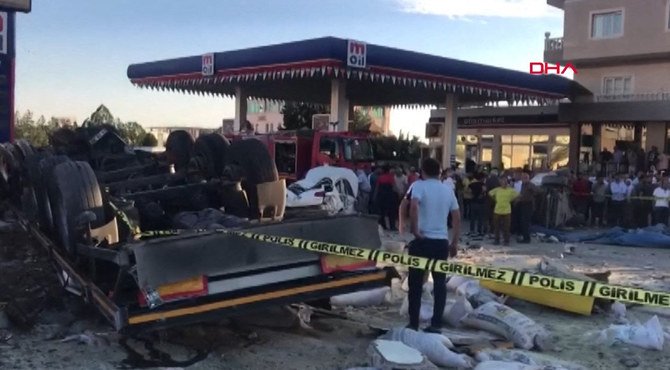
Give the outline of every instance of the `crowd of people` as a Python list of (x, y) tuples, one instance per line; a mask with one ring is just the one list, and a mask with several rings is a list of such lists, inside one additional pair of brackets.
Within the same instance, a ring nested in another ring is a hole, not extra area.
[[(483, 236), (489, 233), (493, 235), (496, 243), (509, 244), (511, 235), (516, 234), (520, 243), (529, 243), (531, 218), (534, 211), (534, 205), (537, 188), (530, 181), (530, 173), (522, 171), (508, 171), (501, 174), (495, 169), (487, 173), (482, 171), (464, 174), (454, 168), (448, 168), (439, 175), (440, 182), (455, 194), (462, 217), (469, 221), (469, 234), (473, 236)], [(367, 204), (367, 212), (379, 215), (379, 223), (384, 230), (398, 231), (408, 218), (408, 201), (411, 195), (412, 185), (423, 177), (413, 166), (406, 171), (401, 167), (384, 166), (372, 170), (368, 175), (362, 170), (358, 171), (359, 187), (361, 195), (358, 203)], [(451, 228), (451, 218), (448, 223)]]

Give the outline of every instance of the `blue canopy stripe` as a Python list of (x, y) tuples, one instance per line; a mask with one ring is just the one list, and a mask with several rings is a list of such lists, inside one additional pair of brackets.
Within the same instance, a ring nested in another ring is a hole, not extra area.
[[(352, 68), (347, 66), (347, 52), (348, 40), (328, 37), (324, 38), (217, 53), (213, 54), (214, 72), (210, 77), (202, 74), (202, 56), (196, 56), (130, 65), (128, 69), (128, 77), (135, 86), (192, 93), (232, 96), (236, 85), (246, 86), (249, 97), (256, 98), (293, 99), (307, 99), (316, 95), (322, 100), (329, 89), (328, 79), (339, 78), (356, 82), (361, 96), (374, 96), (371, 100), (394, 104), (428, 104), (440, 99), (437, 91), (457, 93), (476, 99), (526, 101), (544, 103), (564, 98), (571, 98), (578, 93), (590, 93), (575, 82), (559, 76), (542, 76), (464, 61), (370, 44), (366, 44), (366, 68)], [(305, 92), (305, 80), (311, 81), (308, 87), (313, 88), (311, 92)]]

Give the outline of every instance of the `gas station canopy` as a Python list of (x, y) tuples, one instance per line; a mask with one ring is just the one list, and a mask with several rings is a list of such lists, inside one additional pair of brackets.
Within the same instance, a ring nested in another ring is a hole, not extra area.
[(445, 103), (445, 95), (451, 93), (457, 95), (460, 104), (476, 104), (490, 101), (535, 102), (542, 104), (565, 98), (573, 100), (576, 95), (589, 92), (574, 81), (555, 75), (537, 75), (475, 63), (332, 37), (315, 39), (130, 65), (126, 74), (134, 85), (155, 89), (236, 97), (236, 89), (243, 89), (248, 98), (330, 104), (332, 80), (346, 81), (346, 95), (350, 103), (359, 106), (373, 106), (440, 105)]

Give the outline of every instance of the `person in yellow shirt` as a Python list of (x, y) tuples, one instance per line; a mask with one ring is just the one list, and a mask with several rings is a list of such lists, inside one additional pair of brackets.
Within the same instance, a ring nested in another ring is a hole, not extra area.
[(495, 239), (495, 245), (500, 245), (501, 232), (503, 235), (504, 245), (509, 246), (512, 206), (512, 201), (519, 195), (514, 188), (509, 187), (507, 179), (505, 176), (500, 177), (500, 186), (489, 191), (489, 194), (495, 203), (493, 219)]

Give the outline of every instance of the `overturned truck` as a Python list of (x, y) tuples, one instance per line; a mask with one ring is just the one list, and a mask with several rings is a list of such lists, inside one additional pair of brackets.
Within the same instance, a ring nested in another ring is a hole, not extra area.
[(261, 142), (252, 138), (231, 143), (217, 133), (200, 136), (195, 142), (185, 130), (170, 133), (164, 153), (150, 154), (131, 150), (112, 129), (104, 128), (55, 133), (49, 148), (35, 149), (23, 140), (0, 145), (0, 165), (3, 197), (19, 208), (24, 225), (49, 252), (64, 288), (93, 304), (118, 331), (131, 331), (165, 327), (214, 319), (267, 305), (322, 300), (334, 295), (388, 284), (394, 272), (377, 268), (374, 264), (274, 245), (258, 240), (246, 239), (227, 232), (233, 230), (374, 248), (381, 244), (375, 219), (357, 215), (305, 219), (297, 215), (290, 219), (284, 217), (286, 189), (266, 148)]

